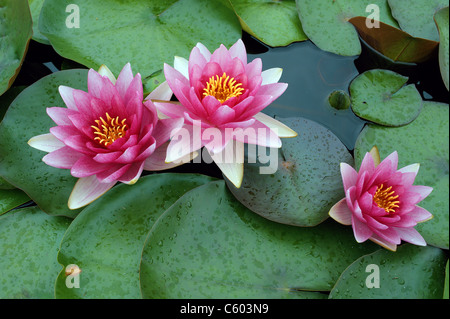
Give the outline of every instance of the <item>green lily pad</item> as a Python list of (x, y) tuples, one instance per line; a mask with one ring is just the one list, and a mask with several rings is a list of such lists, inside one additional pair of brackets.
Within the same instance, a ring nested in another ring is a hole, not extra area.
[[(12, 102), (17, 96), (25, 87), (20, 86), (22, 87), (12, 87), (2, 95), (0, 97), (0, 124), (3, 119), (4, 115), (6, 112), (9, 106)], [(0, 190), (5, 189), (14, 189), (15, 187), (9, 183), (3, 178), (0, 175)], [(1, 135), (0, 138), (1, 140)]]
[(25, 193), (20, 190), (16, 189), (0, 189), (0, 215), (1, 215), (29, 201), (30, 201), (30, 199)]
[(279, 120), (298, 133), (298, 137), (282, 139), (282, 149), (269, 149), (270, 153), (258, 148), (256, 152), (249, 151), (250, 155), (263, 155), (258, 162), (246, 159), (244, 166), (244, 175), (241, 187), (237, 188), (227, 181), (227, 185), (236, 198), (249, 209), (262, 216), (276, 222), (298, 226), (315, 226), (328, 218), (328, 211), (333, 205), (345, 196), (339, 168), (341, 161), (353, 165), (353, 159), (347, 149), (332, 132), (316, 122), (298, 117), (300, 118), (285, 118)]
[(386, 0), (374, 0), (369, 2), (357, 0), (296, 0), (299, 17), (304, 31), (308, 38), (322, 50), (341, 55), (350, 56), (361, 54), (361, 47), (359, 37), (357, 32), (353, 26), (348, 20), (357, 16), (371, 16), (372, 9), (366, 12), (367, 5), (376, 5), (379, 10), (379, 15), (377, 20), (398, 28), (397, 22), (392, 18), (389, 7)]
[(449, 89), (449, 6), (440, 10), (435, 14), (434, 18), (439, 31), (440, 42), (439, 47), (439, 62), (441, 74), (445, 85), (448, 91)]
[(24, 58), (27, 51), (29, 41), (32, 35), (32, 21), (27, 0), (0, 0), (0, 83), (0, 96), (11, 86), (19, 72)]
[(32, 18), (33, 22), (33, 34), (32, 39), (43, 44), (50, 44), (49, 40), (40, 32), (38, 26), (41, 9), (44, 2), (44, 0), (28, 0)]
[(371, 243), (357, 244), (348, 229), (336, 223), (324, 223), (314, 228), (299, 228), (272, 222), (251, 212), (238, 202), (227, 189), (224, 181), (215, 181), (189, 191), (167, 210), (156, 222), (150, 232), (143, 250), (140, 272), (141, 276), (141, 289), (144, 298), (315, 298), (324, 297), (312, 291), (329, 291), (339, 275), (347, 265), (360, 256), (372, 252), (376, 249)]
[(242, 28), (247, 32), (266, 44), (273, 47), (280, 46), (286, 46), (293, 42), (307, 40), (308, 38), (303, 31), (296, 8), (295, 0), (274, 1), (258, 0), (229, 0), (241, 23)]
[(433, 17), (438, 10), (449, 5), (448, 0), (431, 0), (427, 1), (417, 0), (411, 0), (407, 1), (401, 0), (387, 0), (391, 9), (392, 15), (397, 21), (401, 29), (406, 32), (415, 37), (427, 39), (435, 41), (439, 41), (439, 36), (434, 22)]
[(217, 1), (197, 0), (176, 1), (156, 0), (133, 0), (129, 1), (109, 0), (104, 1), (90, 0), (46, 0), (42, 8), (39, 29), (50, 41), (55, 50), (61, 55), (91, 68), (98, 69), (101, 64), (107, 65), (114, 74), (118, 74), (125, 64), (130, 62), (134, 72), (139, 72), (143, 78), (162, 68), (164, 62), (172, 64), (175, 55), (187, 58), (197, 42), (201, 42), (212, 50), (222, 43), (228, 47), (241, 37), (241, 28), (238, 20), (233, 11)]
[(380, 69), (375, 69), (364, 72), (354, 79), (350, 85), (350, 91), (352, 103), (352, 110), (358, 116), (364, 119), (381, 125), (390, 126), (400, 126), (405, 125), (413, 121), (419, 114), (422, 108), (423, 101), (414, 84), (405, 85), (408, 78), (392, 71)]
[(433, 187), (433, 192), (418, 205), (430, 211), (434, 218), (426, 222), (418, 224), (415, 228), (420, 232), (428, 244), (447, 249), (449, 245), (449, 199), (448, 195), (449, 181), (449, 104), (430, 102), (424, 102), (423, 108), (419, 116), (410, 124), (400, 127), (385, 127), (373, 124), (367, 126), (361, 133), (357, 140), (355, 147), (355, 164), (359, 167), (364, 156), (375, 144), (379, 150), (381, 159), (385, 158), (394, 151), (398, 151), (399, 159), (399, 168), (415, 163), (420, 163), (420, 169), (414, 183), (416, 185), (424, 185)]
[(73, 222), (64, 236), (58, 256), (58, 262), (65, 266), (75, 263), (81, 270), (79, 289), (68, 289), (65, 284), (66, 277), (64, 268), (58, 277), (56, 287), (56, 298), (141, 298), (139, 279), (139, 269), (142, 248), (149, 230), (160, 215), (188, 190), (213, 180), (205, 175), (164, 173), (142, 177), (135, 185), (131, 186), (123, 184), (119, 185), (82, 211)]
[(433, 247), (421, 247), (410, 245), (402, 245), (395, 253), (383, 249), (366, 256), (361, 257), (349, 266), (342, 274), (330, 294), (330, 299), (442, 299), (444, 287), (444, 271), (447, 258), (445, 253), (440, 249)]
[(77, 179), (70, 175), (70, 171), (56, 168), (47, 165), (41, 160), (47, 153), (30, 147), (27, 143), (31, 137), (42, 134), (49, 133), (49, 129), (55, 125), (51, 118), (46, 114), (46, 108), (55, 106), (66, 107), (58, 91), (58, 85), (64, 85), (78, 89), (87, 90), (87, 70), (69, 70), (55, 73), (45, 77), (28, 87), (20, 93), (10, 106), (3, 120), (0, 124), (0, 175), (8, 182), (14, 186), (21, 189), (47, 213), (53, 215), (77, 216), (79, 210), (69, 210), (67, 204), (69, 196)]
[(0, 217), (0, 267), (0, 299), (43, 299), (54, 298), (54, 285), (56, 277), (60, 269), (56, 259), (60, 241), (71, 220), (65, 217), (49, 216), (35, 206), (16, 210), (12, 213)]

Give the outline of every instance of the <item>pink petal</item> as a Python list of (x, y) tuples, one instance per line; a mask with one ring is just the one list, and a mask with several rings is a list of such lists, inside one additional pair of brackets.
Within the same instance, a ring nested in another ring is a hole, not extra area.
[(256, 58), (245, 66), (245, 71), (247, 78), (251, 79), (252, 78), (256, 76), (261, 76), (262, 70), (262, 61), (260, 58)]
[(180, 129), (178, 130), (172, 138), (167, 148), (167, 153), (166, 157), (165, 162), (168, 163), (172, 162), (184, 157), (193, 152), (199, 150), (203, 146), (202, 141), (202, 133), (200, 127), (195, 127), (191, 125), (185, 125)]
[(402, 240), (418, 246), (425, 246), (427, 245), (423, 237), (418, 232), (418, 231), (413, 228), (395, 228), (396, 231)]
[(330, 217), (331, 217), (338, 222), (344, 225), (351, 225), (352, 223), (352, 213), (350, 209), (348, 208), (345, 197), (343, 199), (338, 202), (330, 209), (329, 213)]
[(126, 172), (120, 177), (119, 181), (131, 185), (137, 182), (137, 181), (141, 175), (144, 166), (144, 162), (140, 163), (136, 163), (132, 164)]
[(195, 65), (199, 67), (201, 69), (203, 69), (208, 61), (202, 53), (199, 47), (194, 47), (191, 52), (189, 57), (188, 68), (188, 72), (190, 80), (191, 78), (191, 74)]
[(154, 104), (158, 110), (159, 111), (165, 115), (171, 118), (184, 118), (184, 113), (186, 112), (186, 108), (180, 104), (168, 102), (167, 103), (161, 102), (154, 102)]
[(159, 171), (173, 168), (188, 162), (194, 157), (195, 157), (193, 153), (186, 157), (181, 159), (181, 160), (168, 163), (165, 162), (166, 155), (169, 142), (162, 145), (153, 152), (145, 161), (144, 166), (144, 170), (155, 171)]
[(407, 214), (417, 222), (417, 223), (426, 221), (432, 218), (433, 216), (432, 214), (425, 209), (421, 207), (417, 206), (415, 206), (415, 208)]
[(244, 129), (240, 129), (238, 128), (233, 130), (234, 135), (234, 139), (243, 143), (255, 144), (266, 147), (275, 148), (280, 148), (282, 144), (280, 139), (277, 134), (264, 124), (256, 120), (255, 122), (248, 127)]
[(390, 242), (382, 239), (375, 234), (373, 234), (369, 239), (375, 243), (387, 249), (392, 251), (396, 251), (397, 247), (397, 245)]
[(47, 152), (51, 152), (61, 148), (65, 146), (65, 144), (56, 138), (53, 134), (49, 133), (45, 134), (43, 134), (32, 137), (28, 142), (30, 146), (39, 150)]
[(183, 118), (177, 118), (175, 119), (165, 119), (159, 120), (153, 132), (153, 137), (155, 138), (156, 142), (156, 148), (158, 148), (163, 144), (167, 142), (174, 133), (183, 126), (184, 120)]
[(65, 169), (70, 169), (75, 163), (82, 155), (82, 154), (71, 149), (70, 147), (65, 146), (60, 148), (45, 155), (42, 160), (48, 165), (58, 168)]
[(102, 76), (92, 69), (91, 68), (88, 72), (88, 93), (93, 96), (99, 98), (101, 97), (101, 92), (103, 88), (103, 85)]
[(216, 48), (211, 57), (210, 62), (214, 62), (221, 66), (223, 71), (226, 72), (226, 71), (231, 63), (231, 57), (228, 51), (225, 46), (222, 43), (217, 50)]
[(72, 124), (68, 117), (69, 115), (78, 114), (78, 111), (76, 111), (71, 109), (60, 107), (50, 107), (46, 109), (47, 113), (57, 125), (70, 125)]
[(112, 164), (109, 169), (106, 170), (101, 172), (96, 175), (100, 182), (105, 183), (110, 183), (114, 181), (118, 181), (127, 171), (130, 168), (131, 164), (124, 164), (126, 165), (120, 164)]
[(238, 58), (244, 65), (247, 64), (247, 54), (245, 46), (242, 40), (240, 39), (239, 39), (230, 47), (229, 52), (231, 58)]
[(98, 154), (93, 157), (93, 161), (98, 162), (96, 163), (101, 163), (105, 164), (114, 163), (116, 159), (122, 155), (122, 152), (118, 151), (113, 152), (101, 153)]
[(127, 63), (123, 68), (118, 77), (115, 86), (123, 101), (125, 98), (125, 96), (128, 89), (134, 77), (132, 71), (130, 63)]
[(365, 241), (371, 237), (373, 233), (369, 227), (358, 219), (353, 216), (352, 219), (352, 225), (353, 231), (355, 238), (358, 243), (361, 243)]
[(412, 185), (408, 190), (409, 192), (413, 192), (419, 195), (419, 201), (415, 203), (417, 203), (421, 201), (427, 197), (432, 192), (433, 188), (428, 186), (416, 185)]
[(355, 186), (357, 181), (357, 176), (358, 174), (355, 169), (348, 164), (346, 163), (341, 163), (340, 165), (340, 169), (343, 182), (344, 190), (346, 192), (348, 188), (352, 186)]
[(94, 160), (91, 157), (87, 156), (81, 156), (73, 165), (71, 169), (71, 174), (72, 176), (82, 178), (94, 175), (105, 170), (109, 167), (109, 165), (104, 163), (100, 163)]
[(235, 111), (231, 108), (226, 105), (221, 105), (209, 118), (209, 122), (215, 126), (219, 126), (225, 123), (233, 121), (235, 117)]
[(105, 193), (115, 185), (116, 181), (108, 183), (100, 183), (97, 179), (95, 175), (88, 177), (84, 178), (80, 178), (75, 185), (69, 198), (68, 205), (70, 209), (75, 209), (80, 208), (87, 205), (95, 200)]
[(208, 95), (209, 96), (205, 96), (202, 100), (202, 104), (208, 115), (214, 114), (218, 108), (220, 108), (222, 104), (216, 98), (212, 96)]
[(397, 245), (401, 243), (401, 239), (397, 231), (392, 227), (390, 227), (384, 230), (372, 228), (373, 231), (381, 240), (392, 243), (392, 244)]
[(67, 108), (74, 110), (78, 110), (77, 106), (75, 102), (73, 93), (75, 90), (75, 89), (65, 86), (60, 85), (58, 89), (61, 96)]
[(200, 50), (200, 53), (204, 56), (207, 61), (209, 61), (211, 58), (211, 54), (209, 50), (201, 43), (199, 43), (201, 42), (197, 43), (196, 47)]

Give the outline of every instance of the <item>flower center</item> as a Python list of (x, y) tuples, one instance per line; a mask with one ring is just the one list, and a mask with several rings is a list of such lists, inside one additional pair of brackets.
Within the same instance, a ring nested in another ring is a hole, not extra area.
[(398, 195), (394, 195), (395, 191), (392, 190), (391, 192), (392, 186), (389, 187), (385, 189), (383, 189), (384, 185), (382, 183), (377, 189), (377, 190), (374, 195), (373, 200), (378, 206), (379, 207), (384, 209), (387, 213), (391, 213), (395, 212), (395, 208), (399, 208), (400, 201), (396, 200), (399, 196)]
[(96, 124), (91, 126), (94, 130), (95, 137), (94, 140), (96, 140), (101, 144), (107, 146), (111, 144), (119, 138), (124, 137), (127, 129), (126, 118), (120, 121), (118, 116), (115, 118), (111, 118), (107, 112), (106, 115), (106, 121), (101, 116), (99, 120), (95, 120)]
[(242, 94), (243, 88), (241, 87), (243, 83), (236, 83), (236, 81), (232, 76), (231, 78), (224, 72), (222, 76), (220, 77), (217, 75), (211, 77), (206, 84), (206, 88), (204, 88), (203, 96), (207, 96), (209, 95), (213, 96), (222, 103), (232, 97), (237, 97)]

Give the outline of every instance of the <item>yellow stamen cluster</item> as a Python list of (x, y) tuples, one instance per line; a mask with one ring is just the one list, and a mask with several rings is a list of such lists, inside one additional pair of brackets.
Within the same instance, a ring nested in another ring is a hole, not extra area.
[(391, 191), (392, 187), (392, 186), (389, 187), (385, 189), (383, 189), (384, 185), (382, 183), (378, 188), (374, 195), (373, 200), (378, 206), (379, 207), (384, 209), (387, 213), (391, 213), (395, 212), (395, 208), (399, 208), (400, 201), (396, 199), (400, 196), (394, 195), (395, 191)]
[(243, 83), (235, 83), (237, 82), (234, 78), (230, 77), (224, 72), (220, 78), (218, 75), (212, 76), (206, 84), (206, 88), (202, 89), (204, 90), (203, 96), (209, 96), (207, 95), (213, 96), (222, 103), (232, 97), (238, 97), (245, 90), (241, 87)]
[(112, 118), (107, 112), (106, 115), (106, 120), (101, 117), (99, 120), (95, 120), (96, 124), (91, 126), (94, 130), (94, 134), (97, 136), (93, 139), (106, 146), (110, 145), (119, 138), (124, 137), (127, 129), (126, 118), (119, 122), (119, 117)]

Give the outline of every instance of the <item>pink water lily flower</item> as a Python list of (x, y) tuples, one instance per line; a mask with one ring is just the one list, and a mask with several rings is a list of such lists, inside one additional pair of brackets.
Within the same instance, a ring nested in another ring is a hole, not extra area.
[[(282, 69), (274, 68), (263, 71), (261, 59), (257, 58), (248, 63), (246, 50), (243, 43), (240, 39), (228, 50), (223, 44), (212, 53), (202, 44), (198, 43), (191, 51), (189, 60), (175, 56), (174, 67), (164, 64), (164, 73), (168, 84), (180, 103), (173, 103), (155, 102), (156, 106), (161, 113), (170, 118), (184, 118), (185, 124), (184, 128), (192, 132), (190, 140), (181, 141), (174, 138), (169, 145), (166, 161), (170, 162), (204, 146), (224, 174), (236, 187), (240, 187), (242, 181), (244, 156), (243, 145), (245, 143), (277, 148), (281, 147), (280, 137), (295, 137), (297, 133), (273, 118), (261, 112), (266, 107), (281, 95), (287, 88), (287, 83), (278, 83), (282, 73)], [(194, 136), (196, 129), (200, 130), (199, 136)]]
[(390, 250), (395, 251), (402, 240), (416, 245), (425, 246), (426, 242), (414, 227), (418, 223), (431, 219), (432, 215), (425, 209), (416, 205), (431, 193), (432, 188), (427, 186), (412, 185), (419, 170), (419, 164), (413, 164), (397, 170), (398, 155), (395, 151), (387, 157), (380, 163), (379, 151), (375, 148), (366, 154), (361, 164), (359, 172), (346, 163), (341, 163), (341, 173), (346, 197), (331, 208), (329, 215), (337, 221), (345, 225), (352, 225), (355, 238), (360, 243), (368, 239)]
[[(59, 92), (67, 108), (63, 107), (47, 107), (47, 113), (58, 126), (50, 128), (50, 133), (36, 136), (30, 139), (29, 145), (40, 150), (50, 152), (42, 158), (45, 163), (56, 168), (69, 169), (72, 176), (79, 178), (68, 200), (68, 206), (72, 209), (83, 207), (99, 197), (119, 182), (132, 184), (137, 181), (143, 170), (159, 170), (173, 167), (175, 164), (168, 164), (164, 161), (170, 133), (183, 125), (183, 119), (158, 119), (157, 111), (151, 100), (143, 101), (143, 88), (140, 74), (134, 76), (129, 62), (123, 68), (117, 79), (106, 66), (102, 66), (98, 72), (90, 69), (88, 73), (88, 92), (64, 86), (59, 86)], [(151, 97), (161, 99), (171, 98), (172, 93), (165, 84), (151, 93)]]

